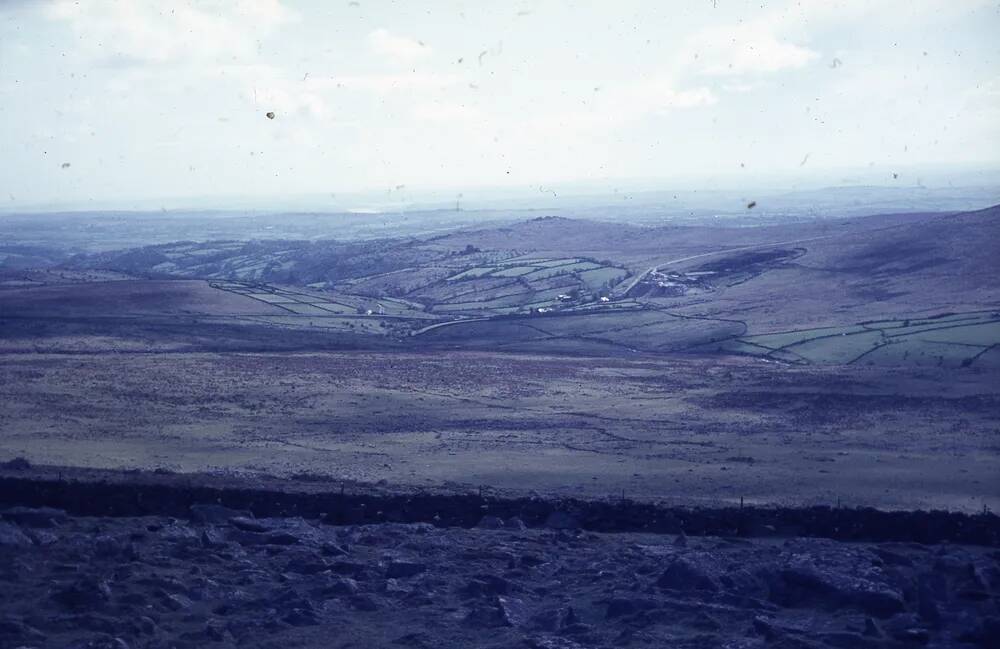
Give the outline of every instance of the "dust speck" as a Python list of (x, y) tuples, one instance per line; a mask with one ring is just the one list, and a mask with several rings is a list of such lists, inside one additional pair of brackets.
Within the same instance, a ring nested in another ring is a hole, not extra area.
[(270, 111), (266, 113), (266, 117), (269, 119), (273, 120), (275, 117), (275, 113), (272, 111)]

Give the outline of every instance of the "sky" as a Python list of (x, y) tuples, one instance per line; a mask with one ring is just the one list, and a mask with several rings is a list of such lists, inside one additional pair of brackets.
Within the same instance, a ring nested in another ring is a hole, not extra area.
[(785, 177), (841, 178), (845, 169), (864, 169), (889, 183), (893, 172), (921, 165), (973, 168), (1000, 164), (1000, 4), (994, 0), (794, 0), (775, 2), (721, 0), (442, 2), (247, 0), (182, 2), (1, 0), (0, 13), (0, 209), (13, 210), (46, 203), (86, 207), (120, 200), (157, 198), (181, 206), (187, 197), (256, 197), (280, 202), (282, 196), (372, 191), (392, 193), (486, 187), (521, 189), (555, 183), (591, 183), (643, 179), (651, 186), (697, 186), (702, 179), (764, 173)]

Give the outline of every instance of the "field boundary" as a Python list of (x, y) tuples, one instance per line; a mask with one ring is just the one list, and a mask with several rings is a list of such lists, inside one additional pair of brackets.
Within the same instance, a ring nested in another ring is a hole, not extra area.
[(546, 526), (555, 511), (565, 514), (561, 519), (572, 521), (569, 526), (597, 532), (630, 532), (745, 537), (821, 537), (846, 541), (958, 543), (1000, 547), (1000, 516), (986, 511), (976, 515), (942, 511), (888, 511), (871, 508), (752, 506), (683, 507), (621, 499), (603, 501), (530, 497), (501, 497), (488, 494), (378, 491), (357, 484), (335, 491), (336, 484), (265, 480), (251, 478), (105, 471), (65, 469), (72, 478), (51, 473), (46, 474), (35, 474), (32, 469), (0, 472), (0, 506), (44, 506), (61, 508), (74, 515), (122, 517), (154, 515), (188, 517), (193, 504), (212, 503), (250, 511), (260, 517), (300, 517), (319, 519), (328, 524), (430, 523), (440, 527), (474, 527), (484, 515), (521, 517), (530, 527)]

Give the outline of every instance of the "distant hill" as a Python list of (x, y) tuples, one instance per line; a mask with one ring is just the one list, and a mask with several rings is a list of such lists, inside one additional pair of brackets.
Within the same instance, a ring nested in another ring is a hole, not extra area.
[[(879, 362), (954, 365), (991, 362), (1000, 339), (1000, 259), (994, 243), (1000, 239), (1000, 205), (971, 213), (893, 214), (755, 227), (662, 226), (652, 227), (546, 216), (429, 236), (355, 241), (298, 240), (182, 242), (79, 255), (56, 267), (74, 273), (116, 273), (148, 280), (141, 283), (105, 282), (101, 288), (8, 289), (2, 299), (10, 314), (58, 313), (81, 316), (182, 313), (227, 318), (229, 324), (245, 324), (249, 314), (256, 325), (350, 335), (353, 344), (373, 334), (414, 345), (579, 353), (681, 352), (750, 354), (788, 362), (819, 363)], [(167, 279), (211, 280), (183, 288)]]

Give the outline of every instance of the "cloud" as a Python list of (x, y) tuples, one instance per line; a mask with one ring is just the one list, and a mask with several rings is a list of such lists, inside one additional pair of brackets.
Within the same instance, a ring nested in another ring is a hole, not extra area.
[(271, 82), (255, 88), (248, 95), (248, 99), (252, 95), (253, 100), (259, 106), (275, 113), (282, 117), (294, 114), (317, 118), (325, 118), (328, 113), (328, 104), (325, 98), (317, 93), (306, 90), (299, 90), (290, 84)]
[(766, 20), (736, 25), (708, 27), (692, 37), (688, 43), (690, 58), (699, 72), (710, 75), (741, 75), (751, 73), (770, 73), (782, 70), (801, 68), (820, 57), (819, 53), (804, 46), (790, 42), (775, 33), (775, 26)]
[(675, 89), (668, 78), (657, 78), (603, 86), (601, 91), (589, 101), (586, 109), (573, 108), (553, 111), (528, 120), (534, 130), (547, 133), (562, 132), (574, 135), (591, 130), (607, 130), (632, 123), (651, 115), (664, 115), (673, 110), (691, 109), (713, 105), (718, 101), (711, 89), (703, 86), (683, 89)]
[(351, 75), (316, 81), (328, 87), (360, 89), (383, 95), (403, 91), (429, 91), (442, 90), (462, 82), (460, 76), (452, 74), (424, 73), (410, 73), (408, 74), (389, 74)]
[(1000, 77), (996, 77), (977, 84), (976, 86), (965, 93), (965, 108), (974, 111), (980, 111), (993, 114), (993, 115), (1000, 114)]
[(724, 91), (731, 93), (737, 93), (739, 94), (753, 92), (758, 86), (758, 84), (739, 82), (723, 83), (721, 87)]
[(411, 113), (414, 118), (421, 121), (450, 123), (478, 121), (483, 119), (483, 114), (478, 109), (459, 102), (443, 101), (421, 102), (413, 107)]
[(189, 4), (144, 2), (135, 0), (73, 2), (69, 0), (59, 0), (45, 6), (44, 15), (51, 20), (68, 23), (76, 33), (78, 42), (90, 55), (120, 63), (162, 63), (228, 56), (243, 56), (252, 52), (256, 39), (298, 17), (278, 0), (240, 0), (207, 8), (197, 8)]
[(614, 99), (615, 102), (628, 104), (642, 113), (662, 113), (675, 108), (685, 109), (711, 105), (717, 102), (717, 98), (708, 87), (699, 87), (680, 90), (675, 89), (671, 83), (666, 80), (659, 79), (642, 81), (625, 86)]
[(342, 91), (359, 91), (383, 97), (391, 95), (404, 95), (405, 100), (417, 102), (410, 114), (422, 120), (445, 121), (472, 118), (476, 113), (472, 109), (455, 102), (426, 100), (428, 93), (436, 93), (459, 84), (461, 77), (451, 74), (429, 74), (421, 73), (354, 75), (338, 77), (323, 77), (293, 78), (278, 67), (267, 65), (249, 65), (245, 66), (220, 66), (216, 71), (216, 78), (227, 78), (238, 81), (242, 85), (244, 98), (260, 108), (267, 108), (285, 116), (294, 115), (319, 119), (332, 123), (333, 114), (329, 106), (338, 104), (336, 93)]
[(371, 50), (377, 54), (386, 57), (396, 63), (409, 64), (430, 54), (432, 49), (416, 40), (396, 35), (383, 28), (372, 31), (368, 36), (368, 43)]

